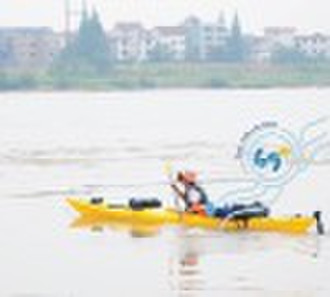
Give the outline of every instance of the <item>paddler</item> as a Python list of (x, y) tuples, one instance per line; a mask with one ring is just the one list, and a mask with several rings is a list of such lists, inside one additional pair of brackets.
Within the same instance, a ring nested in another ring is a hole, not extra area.
[(197, 184), (197, 173), (193, 171), (180, 171), (177, 175), (175, 182), (172, 183), (171, 186), (177, 195), (181, 198), (185, 205), (185, 211), (202, 215), (206, 215), (206, 210), (208, 203), (208, 199), (207, 195), (205, 191), (201, 186)]
[(209, 200), (205, 190), (201, 186), (197, 184), (197, 173), (193, 171), (182, 171), (177, 174), (176, 181), (171, 184), (171, 186), (174, 190), (179, 198), (181, 198), (185, 205), (185, 211), (187, 212), (194, 213), (206, 216), (211, 216), (221, 218), (235, 218), (248, 219), (254, 217), (264, 217), (269, 215), (269, 208), (258, 201), (247, 203), (234, 203), (230, 205), (225, 205), (221, 207), (215, 207)]

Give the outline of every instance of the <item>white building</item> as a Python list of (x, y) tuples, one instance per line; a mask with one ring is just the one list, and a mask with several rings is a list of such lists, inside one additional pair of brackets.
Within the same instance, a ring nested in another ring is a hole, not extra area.
[(289, 48), (294, 49), (296, 45), (296, 39), (295, 41), (296, 33), (296, 29), (292, 27), (266, 27), (262, 36), (250, 36), (249, 41), (250, 39), (251, 53), (251, 59), (256, 62), (261, 62), (261, 63), (265, 62), (270, 61), (273, 53), (280, 48)]
[(259, 37), (254, 37), (252, 43), (251, 41), (253, 52), (253, 60), (255, 61), (262, 62), (269, 61), (273, 53), (279, 48), (285, 48), (289, 49), (296, 50), (305, 54), (310, 57), (315, 57), (322, 56), (326, 58), (330, 58), (330, 36), (318, 33), (310, 35), (296, 35), (296, 29), (291, 27), (274, 27), (270, 28), (266, 28), (264, 31), (264, 35)]
[(179, 26), (175, 27), (167, 27), (156, 27), (153, 31), (153, 37), (155, 41), (155, 44), (160, 46), (168, 51), (172, 60), (177, 61), (182, 61), (185, 59), (186, 47), (186, 37), (184, 28)]
[(2, 67), (10, 65), (11, 61), (10, 62), (12, 54), (11, 51), (11, 47), (7, 40), (3, 37), (1, 33), (0, 34), (0, 67)]
[(272, 48), (269, 44), (269, 43), (265, 38), (264, 36), (249, 36), (248, 41), (249, 41), (251, 58), (252, 62), (263, 63), (267, 61), (270, 61), (272, 54)]
[(5, 28), (0, 30), (0, 33), (2, 37), (2, 43), (6, 43), (11, 52), (10, 55), (12, 60), (9, 65), (28, 70), (36, 68), (44, 68), (50, 65), (56, 54), (60, 51), (62, 46), (60, 37), (49, 28), (42, 27), (40, 28)]
[(188, 18), (184, 21), (183, 26), (186, 31), (188, 43), (187, 46), (188, 50), (194, 48), (195, 53), (194, 54), (196, 59), (203, 60), (207, 60), (212, 53), (219, 50), (225, 46), (229, 35), (229, 31), (225, 23), (224, 15), (221, 13), (218, 19), (215, 23), (204, 23), (196, 17), (192, 16)]
[(292, 27), (266, 27), (264, 30), (264, 37), (265, 41), (271, 49), (272, 49), (280, 47), (293, 48), (295, 45), (296, 28)]
[(307, 56), (312, 57), (322, 56), (326, 58), (330, 58), (330, 36), (321, 34), (319, 33), (315, 33), (315, 34), (303, 36), (297, 36), (295, 40), (296, 42), (296, 48), (303, 53), (305, 53)]
[(147, 60), (149, 50), (155, 46), (155, 42), (150, 32), (143, 28), (143, 26), (139, 23), (118, 23), (110, 33), (110, 38), (113, 49), (113, 52), (115, 60), (123, 62), (138, 62)]
[(225, 25), (224, 20), (222, 16), (220, 16), (220, 17), (216, 23), (212, 24), (202, 24), (201, 29), (201, 36), (200, 34), (201, 42), (201, 56), (202, 60), (206, 60), (211, 53), (214, 51), (220, 50), (222, 48), (226, 45), (229, 34), (229, 32), (226, 26)]
[(150, 54), (159, 46), (164, 50), (168, 51), (170, 59), (176, 61), (184, 61), (189, 55), (194, 60), (207, 60), (214, 51), (218, 51), (225, 46), (229, 35), (229, 31), (225, 24), (224, 16), (221, 13), (218, 19), (215, 23), (202, 23), (197, 17), (190, 17), (185, 20), (181, 26), (160, 26), (148, 31), (139, 23), (120, 23), (116, 24), (113, 30), (109, 34), (109, 38), (111, 42), (115, 60), (123, 62), (130, 62), (135, 61), (140, 62), (150, 60)]

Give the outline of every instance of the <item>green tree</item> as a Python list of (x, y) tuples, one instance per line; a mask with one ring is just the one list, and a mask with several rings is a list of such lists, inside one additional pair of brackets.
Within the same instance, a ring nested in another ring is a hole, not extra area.
[(248, 51), (247, 45), (242, 33), (241, 25), (239, 19), (238, 14), (235, 14), (233, 21), (225, 50), (225, 52), (221, 54), (222, 58), (229, 62), (243, 62), (246, 60)]
[(110, 51), (109, 42), (101, 24), (99, 17), (95, 10), (90, 18), (86, 13), (84, 13), (77, 34), (68, 44), (55, 60), (52, 70), (55, 74), (82, 75), (101, 75), (107, 73), (110, 68)]
[(184, 24), (185, 32), (186, 50), (185, 55), (185, 59), (188, 61), (199, 61), (201, 57), (201, 46), (200, 42), (201, 38), (201, 25), (199, 19), (198, 19), (194, 17), (191, 17), (186, 20)]

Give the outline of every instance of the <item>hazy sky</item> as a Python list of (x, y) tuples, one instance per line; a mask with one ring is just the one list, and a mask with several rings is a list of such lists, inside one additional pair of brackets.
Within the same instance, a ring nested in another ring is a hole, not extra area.
[[(245, 32), (259, 32), (266, 26), (282, 25), (287, 26), (295, 26), (301, 32), (311, 32), (318, 31), (330, 34), (330, 0), (324, 0), (89, 0), (89, 5), (97, 8), (105, 27), (109, 30), (116, 21), (140, 21), (148, 27), (155, 25), (174, 25), (182, 21), (185, 16), (193, 14), (206, 21), (212, 22), (217, 19), (219, 12), (223, 10), (229, 22), (235, 11), (238, 11)], [(0, 26), (51, 26), (58, 30), (64, 30), (64, 0), (0, 0)], [(74, 9), (80, 9), (82, 0), (70, 0)]]

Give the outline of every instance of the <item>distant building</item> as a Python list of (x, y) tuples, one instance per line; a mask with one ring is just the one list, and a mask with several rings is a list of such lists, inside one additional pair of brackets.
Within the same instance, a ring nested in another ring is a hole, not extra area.
[(0, 67), (2, 67), (9, 66), (12, 61), (12, 51), (11, 46), (5, 37), (0, 33)]
[(330, 58), (330, 36), (318, 33), (310, 35), (296, 35), (296, 29), (292, 27), (271, 27), (269, 28), (265, 28), (263, 36), (255, 36), (251, 37), (252, 53), (252, 60), (258, 62), (266, 62), (270, 60), (274, 52), (280, 48), (295, 50), (306, 55), (308, 57), (314, 58), (317, 57)]
[(168, 27), (164, 26), (165, 27), (156, 27), (153, 31), (153, 37), (155, 41), (155, 45), (159, 46), (168, 51), (169, 56), (169, 60), (177, 61), (181, 61), (185, 60), (186, 46), (186, 37), (184, 28), (179, 26)]
[(113, 50), (112, 49), (114, 59), (119, 62), (142, 62), (151, 60), (151, 53), (159, 46), (166, 48), (171, 54), (171, 59), (177, 61), (184, 60), (185, 56), (185, 33), (182, 27), (157, 27), (151, 30), (147, 30), (139, 23), (118, 23), (109, 34), (109, 37)]
[(292, 27), (268, 27), (265, 28), (262, 36), (250, 36), (251, 60), (255, 62), (261, 62), (259, 63), (270, 61), (273, 53), (280, 48), (289, 48), (294, 49), (296, 45), (295, 37), (296, 35), (296, 28)]
[(266, 40), (264, 36), (249, 36), (248, 39), (250, 51), (250, 58), (252, 62), (263, 63), (270, 60), (271, 58), (272, 53), (272, 49), (269, 45), (268, 41)]
[(221, 13), (216, 23), (203, 23), (196, 17), (192, 16), (186, 19), (182, 25), (185, 29), (186, 33), (187, 46), (187, 55), (188, 59), (204, 61), (209, 59), (212, 54), (216, 51), (221, 50), (226, 44), (229, 35), (229, 31), (225, 23), (224, 15)]
[[(226, 61), (226, 55), (234, 52), (230, 46), (234, 30), (226, 25), (225, 16), (221, 13), (216, 21), (207, 23), (194, 16), (187, 17), (179, 26), (162, 26), (146, 30), (140, 22), (121, 22), (116, 24), (112, 30), (108, 32), (110, 47), (113, 60), (120, 62), (135, 62), (140, 63), (150, 61), (198, 61), (202, 62), (215, 60)], [(56, 33), (51, 29), (46, 27), (32, 28), (12, 27), (14, 28), (0, 28), (0, 68), (9, 67), (26, 70), (45, 69), (51, 64), (54, 58), (66, 45), (66, 36), (70, 41), (76, 33), (68, 36), (63, 33)], [(300, 52), (311, 58), (318, 57), (330, 59), (330, 35), (317, 33), (309, 35), (297, 35), (296, 28), (292, 27), (266, 27), (262, 35), (258, 36), (253, 34), (243, 36), (244, 42), (247, 46), (250, 62), (265, 63), (271, 61), (274, 53), (279, 49), (287, 49), (294, 54)]]
[(319, 33), (315, 33), (315, 34), (303, 36), (297, 36), (295, 39), (296, 45), (295, 45), (298, 50), (303, 53), (312, 58), (317, 57), (319, 57), (330, 58), (330, 36), (321, 34)]
[(154, 46), (155, 42), (152, 37), (150, 32), (145, 29), (140, 23), (118, 23), (109, 34), (113, 55), (114, 60), (122, 62), (138, 62), (147, 60), (147, 55), (149, 50)]
[(109, 34), (109, 38), (112, 45), (113, 51), (114, 59), (120, 62), (124, 62), (135, 61), (140, 62), (152, 59), (152, 53), (158, 48), (165, 49), (170, 53), (169, 58), (174, 61), (182, 61), (186, 60), (199, 61), (206, 61), (214, 51), (221, 50), (226, 44), (229, 33), (229, 31), (225, 24), (224, 16), (221, 13), (219, 19), (214, 23), (202, 23), (197, 17), (189, 17), (180, 26), (162, 26), (156, 27), (151, 30), (147, 30), (139, 23), (118, 23)]
[(295, 46), (295, 42), (296, 28), (292, 27), (266, 27), (264, 30), (264, 36), (265, 40), (268, 44), (269, 48), (274, 49), (280, 47), (292, 48)]
[(182, 27), (184, 28), (186, 36), (186, 60), (191, 61), (197, 61), (201, 60), (201, 51), (202, 53), (201, 44), (201, 21), (196, 17), (192, 16), (190, 17), (189, 17), (183, 22)]
[[(0, 29), (2, 56), (7, 56), (6, 66), (16, 67), (22, 69), (28, 69), (43, 68), (49, 66), (54, 57), (61, 49), (61, 45), (59, 37), (49, 28), (4, 28)], [(10, 53), (6, 53), (9, 49)]]

